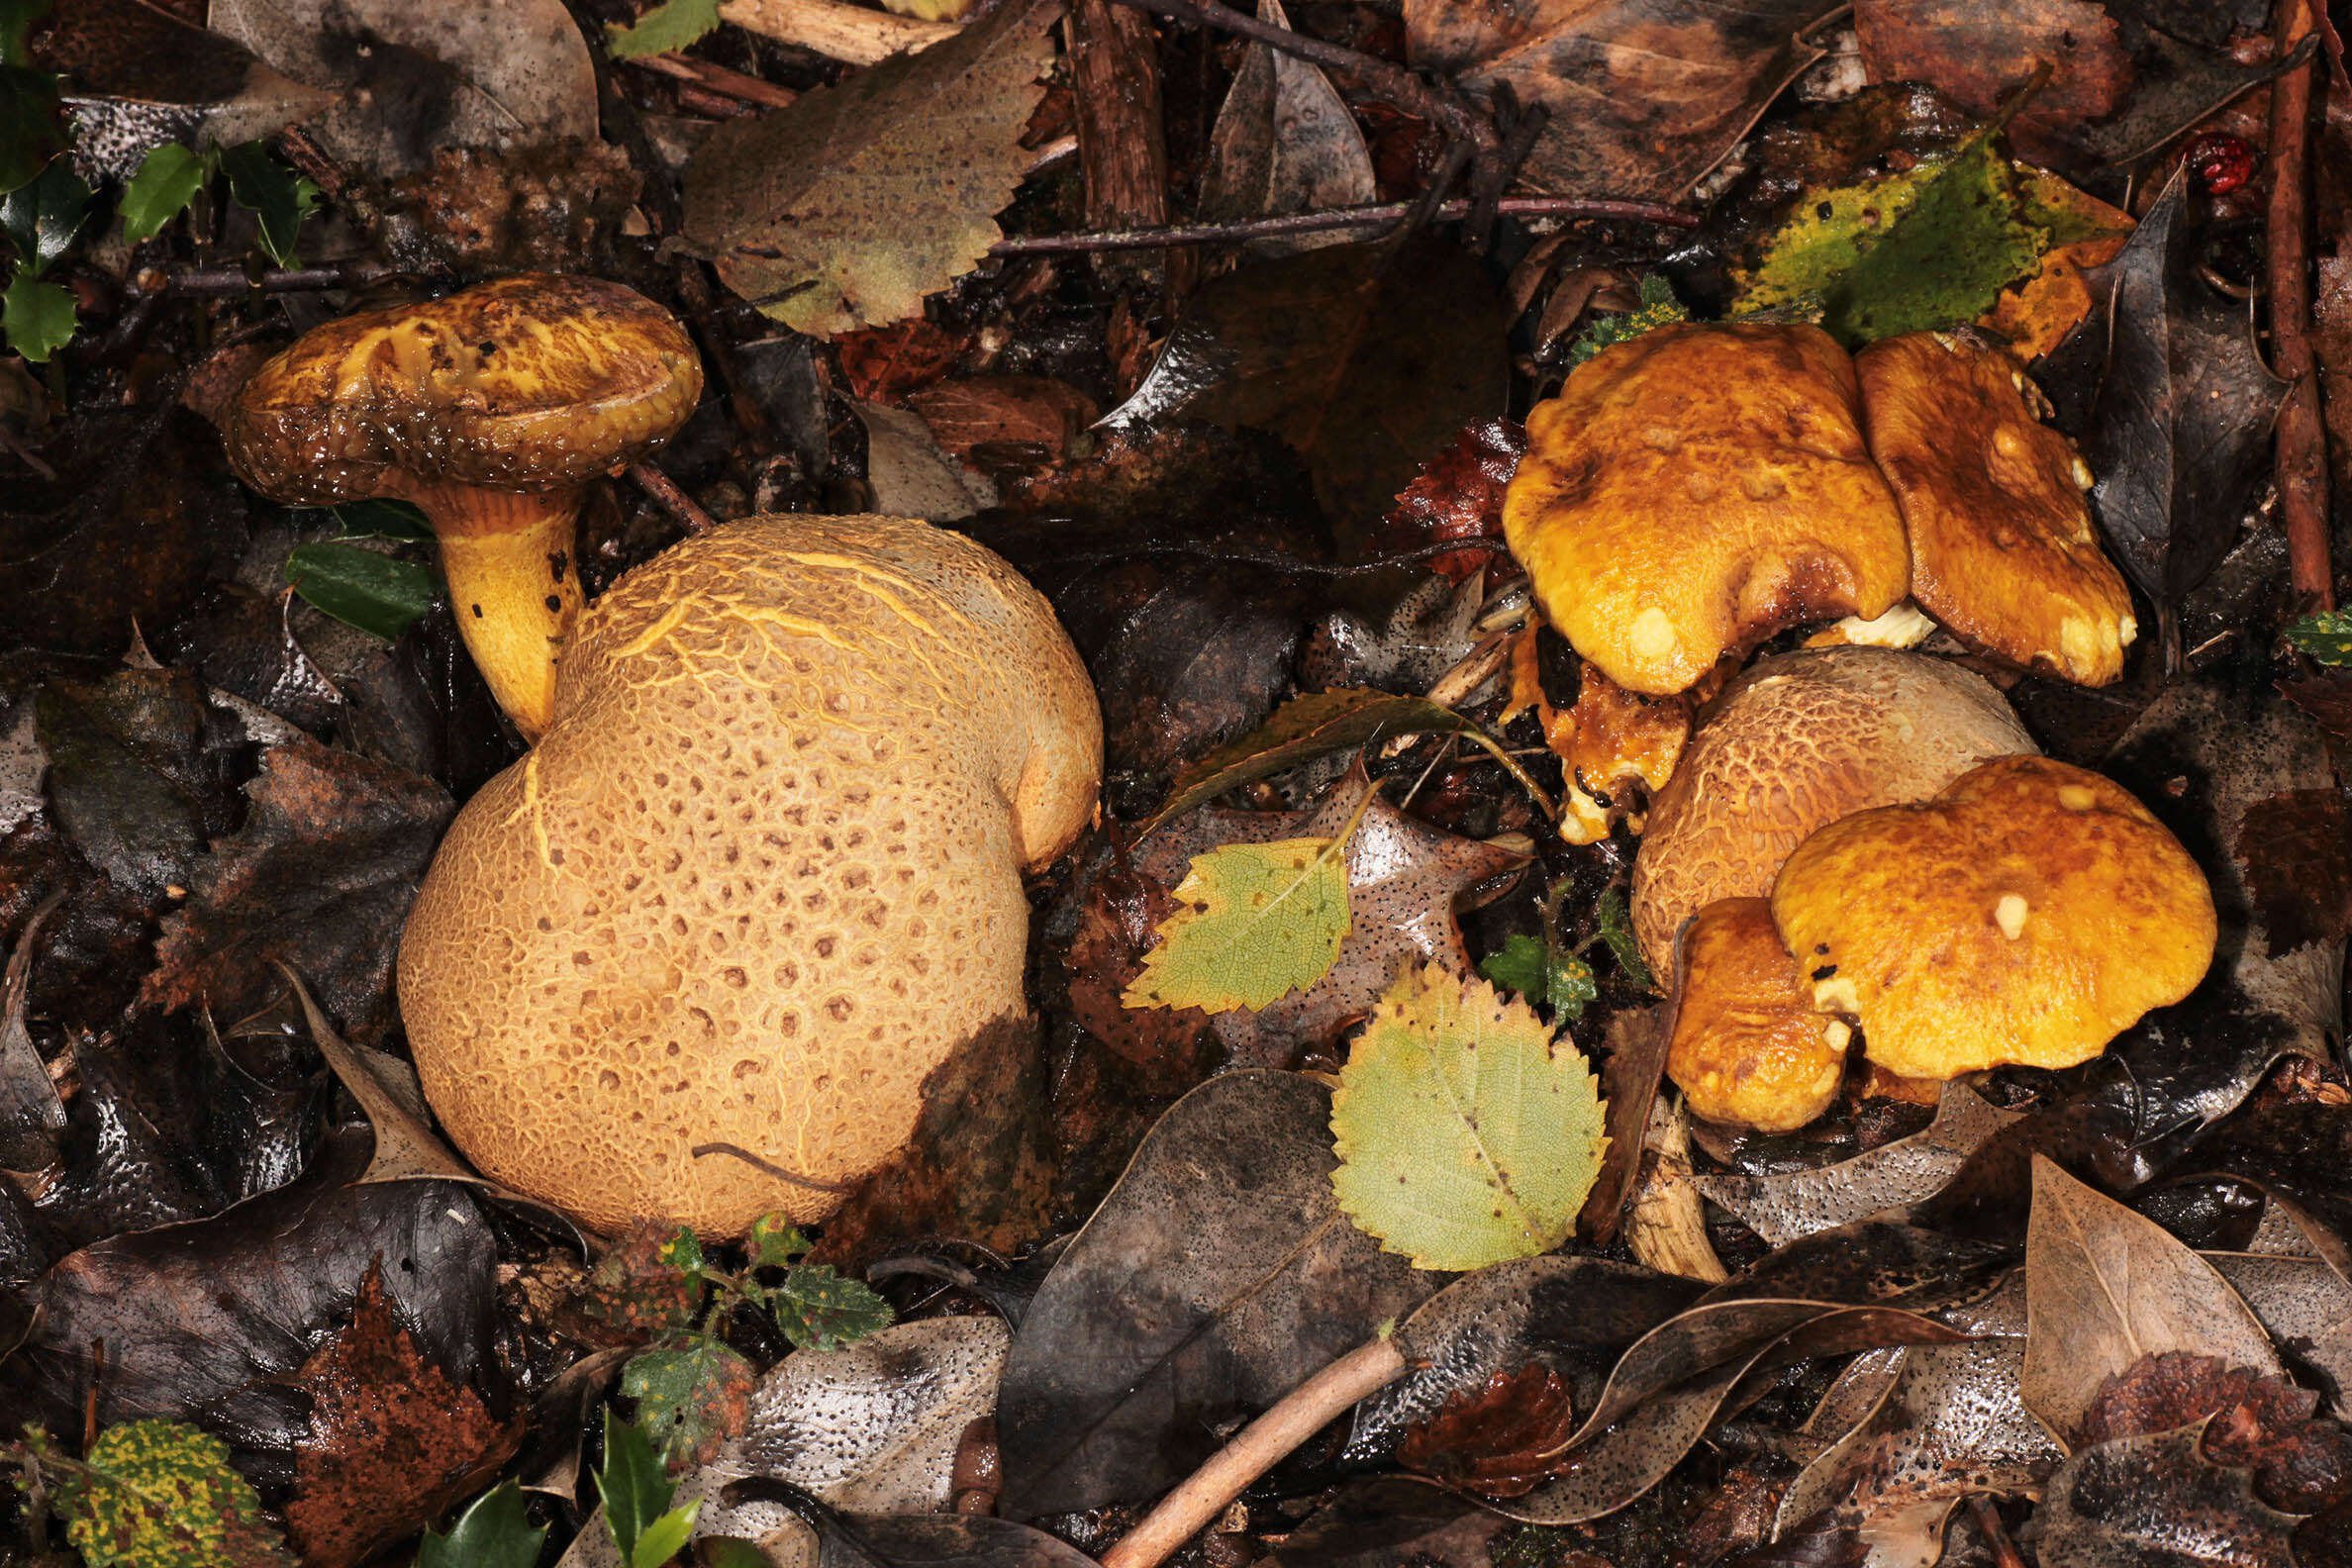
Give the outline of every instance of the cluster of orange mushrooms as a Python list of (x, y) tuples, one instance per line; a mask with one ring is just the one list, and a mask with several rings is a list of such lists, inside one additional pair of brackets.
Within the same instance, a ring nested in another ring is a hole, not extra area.
[[(1585, 661), (1575, 708), (1556, 714), (1534, 689), (1532, 637), (1522, 640), (1514, 705), (1534, 705), (1571, 770), (1567, 832), (1590, 840), (1625, 810), (1633, 779), (1651, 789), (1630, 906), (1638, 943), (1675, 998), (1667, 1072), (1702, 1119), (1776, 1131), (1805, 1126), (1836, 1100), (1857, 1029), (1869, 1061), (1899, 1078), (1940, 1080), (2008, 1063), (2060, 1068), (2094, 1057), (2149, 1009), (2183, 1000), (2206, 973), (2216, 938), (2211, 893), (2194, 860), (2142, 805), (2103, 775), (2042, 757), (1995, 685), (1954, 661), (1907, 649), (1938, 627), (1992, 664), (2098, 686), (2118, 679), (2134, 628), (2128, 590), (2100, 547), (2084, 495), (2092, 477), (2065, 438), (2042, 424), (2039, 394), (2007, 351), (1966, 335), (1910, 333), (1849, 355), (1814, 327), (1676, 325), (1604, 349), (1529, 417), (1529, 449), (1506, 495), (1505, 528), (1544, 615)], [(1745, 652), (1786, 630), (1841, 619), (1804, 649), (1765, 659), (1724, 684)]]

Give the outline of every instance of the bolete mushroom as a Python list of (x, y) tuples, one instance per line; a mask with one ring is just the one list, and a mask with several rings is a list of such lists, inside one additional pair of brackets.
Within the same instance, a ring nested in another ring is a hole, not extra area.
[[(532, 754), (494, 779), (459, 813), (419, 893), (398, 956), (401, 1009), (428, 1099), (458, 1145), (483, 1171), (606, 1229), (656, 1217), (724, 1236), (773, 1209), (813, 1221), (902, 1145), (918, 1118), (925, 1075), (994, 1021), (1023, 1017), (1028, 907), (1020, 874), (1060, 854), (1090, 821), (1101, 771), (1101, 724), (1089, 677), (1045, 601), (997, 556), (962, 537), (911, 519), (761, 516), (692, 538), (626, 575), (582, 615), (558, 673), (550, 725)], [(769, 1167), (695, 1150), (729, 1144)]]
[(1857, 355), (1870, 450), (1897, 495), (1910, 541), (1912, 596), (1926, 612), (1970, 644), (2017, 665), (2088, 685), (2109, 684), (2123, 674), (2123, 651), (2136, 633), (2128, 589), (2100, 545), (2085, 496), (2093, 476), (2066, 437), (2041, 423), (2047, 404), (2008, 351), (1972, 336), (1918, 332), (1876, 342)]
[(1852, 1030), (1845, 1023), (1814, 1011), (1802, 971), (1773, 926), (1770, 902), (1762, 897), (1715, 900), (1698, 912), (1683, 930), (1678, 946), (1674, 1021), (1665, 1069), (1694, 1115), (1713, 1122), (1778, 1132), (1805, 1127), (1828, 1109), (1840, 1089)]
[(1673, 776), (1653, 801), (1631, 879), (1630, 916), (1644, 955), (1655, 973), (1668, 973), (1676, 931), (1686, 917), (1718, 899), (1767, 895), (1785, 857), (1815, 829), (1866, 808), (1924, 799), (1987, 758), (2037, 749), (2001, 695), (1988, 681), (1945, 660), (1911, 652), (1850, 646), (1793, 652), (1761, 662), (1730, 686), (1691, 742)]
[(592, 278), (528, 274), (493, 281), (432, 301), (348, 316), (312, 330), (260, 367), (234, 401), (224, 429), (230, 462), (248, 486), (285, 505), (323, 506), (378, 497), (417, 504), (435, 529), (461, 633), (492, 693), (528, 738), (548, 725), (557, 657), (581, 599), (572, 559), (574, 519), (594, 478), (645, 455), (672, 436), (695, 407), (703, 384), (700, 362), (683, 329), (664, 309), (624, 286)]
[(1990, 760), (1960, 776), (1929, 801), (1862, 811), (1809, 835), (1782, 865), (1770, 898), (1776, 929), (1809, 977), (1814, 1008), (1859, 1023), (1870, 1060), (1906, 1077), (1942, 1079), (2007, 1063), (2058, 1069), (2090, 1059), (2148, 1010), (2184, 999), (2205, 974), (2216, 940), (2214, 906), (2205, 877), (2177, 839), (2130, 794), (2103, 775), (2043, 757), (2018, 755)]
[(1709, 326), (1678, 323), (1608, 347), (1570, 375), (1559, 396), (1536, 407), (1527, 419), (1528, 447), (1505, 495), (1504, 530), (1546, 615), (1581, 654), (1626, 691), (1662, 697), (1689, 689), (1727, 651), (1742, 651), (1788, 626), (1850, 615), (1877, 617), (1905, 596), (1911, 563), (1894, 497), (1864, 447), (1852, 361), (1824, 332), (1810, 326)]

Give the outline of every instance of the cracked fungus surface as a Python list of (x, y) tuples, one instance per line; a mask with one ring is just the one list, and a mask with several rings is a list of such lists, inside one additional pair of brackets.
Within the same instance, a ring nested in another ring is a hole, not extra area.
[(1527, 419), (1528, 448), (1506, 493), (1503, 523), (1513, 553), (1526, 566), (1543, 611), (1580, 653), (1627, 691), (1664, 697), (1688, 689), (1726, 651), (1745, 649), (1787, 626), (1849, 615), (1878, 617), (1905, 595), (1911, 567), (1896, 501), (1864, 446), (1853, 363), (1826, 334), (1812, 326), (1663, 326), (1606, 349), (1571, 374), (1558, 397), (1537, 406)]
[(1716, 899), (1764, 896), (1787, 855), (1813, 830), (1859, 810), (1925, 799), (1989, 757), (2038, 750), (2000, 693), (1985, 679), (1940, 658), (1904, 651), (1851, 646), (1795, 652), (1762, 662), (1730, 686), (1653, 805), (1631, 878), (1630, 914), (1645, 958), (1656, 974), (1670, 973), (1675, 935), (1684, 919)]
[(400, 951), (402, 1009), (427, 1095), (459, 1146), (486, 1172), (608, 1230), (652, 1216), (727, 1235), (774, 1208), (808, 1221), (831, 1211), (839, 1195), (776, 1178), (729, 1155), (694, 1157), (695, 1145), (726, 1141), (818, 1183), (851, 1182), (895, 1152), (916, 1121), (925, 1074), (991, 1020), (1022, 1013), (1028, 910), (1020, 871), (1064, 849), (1090, 817), (1100, 770), (1100, 725), (1091, 683), (1046, 603), (1002, 560), (963, 538), (907, 519), (752, 518), (689, 540), (628, 575), (586, 613), (559, 671), (553, 723), (534, 753), (496, 778), (460, 813), (422, 888)]
[(1942, 1079), (2007, 1063), (2058, 1069), (2090, 1059), (2148, 1010), (2183, 1000), (2205, 976), (2216, 943), (2215, 912), (2205, 878), (2185, 849), (2139, 801), (2105, 776), (2040, 756), (2008, 756), (1970, 770), (1927, 802), (1856, 813), (1813, 834), (1786, 860), (1770, 896), (1774, 923), (1810, 979), (1813, 1006), (1858, 1021), (1869, 1059), (1904, 1077)]
[(450, 484), (529, 492), (576, 485), (659, 446), (695, 407), (703, 383), (699, 358), (683, 328), (662, 307), (621, 285), (590, 278), (528, 273), (469, 288), (437, 301), (354, 314), (318, 328), (263, 364), (236, 399), (224, 434), (232, 465), (253, 488), (286, 505), (325, 505)]

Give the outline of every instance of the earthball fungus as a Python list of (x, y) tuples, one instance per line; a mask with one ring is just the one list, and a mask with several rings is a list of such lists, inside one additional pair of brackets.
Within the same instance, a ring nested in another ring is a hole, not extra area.
[(401, 1008), (428, 1098), (458, 1144), (485, 1172), (609, 1230), (653, 1216), (724, 1236), (772, 1209), (815, 1220), (902, 1145), (918, 1118), (925, 1076), (993, 1022), (1023, 1016), (1028, 910), (1021, 873), (1060, 854), (1091, 819), (1101, 766), (1101, 724), (1088, 674), (1044, 600), (997, 556), (962, 537), (909, 519), (765, 516), (692, 538), (626, 575), (580, 617), (555, 681), (550, 721), (536, 749), (485, 787), (460, 813), (420, 890), (398, 957)]
[(1925, 799), (1989, 758), (2037, 749), (2000, 692), (1981, 677), (1943, 659), (1905, 651), (1849, 645), (1794, 652), (1762, 661), (1725, 690), (1652, 806), (1631, 878), (1630, 916), (1645, 958), (1656, 974), (1669, 973), (1676, 932), (1685, 918), (1718, 899), (1765, 896), (1789, 853), (1814, 830), (1868, 808)]
[(581, 599), (572, 556), (574, 522), (587, 487), (598, 476), (645, 455), (674, 434), (696, 405), (703, 384), (699, 358), (681, 326), (664, 309), (621, 285), (584, 277), (532, 274), (499, 279), (436, 300), (344, 317), (311, 331), (259, 368), (234, 402), (224, 427), (230, 463), (249, 486), (284, 505), (322, 506), (381, 497), (417, 504), (434, 526), (461, 634), (496, 699), (529, 738), (548, 725), (558, 656)]
[(1858, 812), (1812, 833), (1783, 863), (1770, 895), (1774, 924), (1807, 976), (1815, 1009), (1859, 1023), (1870, 1060), (1904, 1077), (1940, 1079), (2008, 1063), (2059, 1069), (2091, 1058), (2147, 1011), (2185, 999), (2206, 972), (2216, 940), (2215, 909), (2205, 876), (2178, 841), (2131, 794), (2102, 775), (2041, 756), (1999, 757), (1961, 775), (1929, 801)]
[(1784, 628), (1846, 616), (1877, 617), (1906, 594), (1911, 563), (1895, 498), (1864, 445), (1854, 364), (1832, 339), (1813, 326), (1663, 326), (1609, 347), (1572, 372), (1558, 397), (1538, 405), (1527, 418), (1528, 446), (1505, 494), (1505, 534), (1548, 619), (1582, 655), (1627, 692), (1666, 697), (1690, 688), (1726, 652), (1743, 652)]

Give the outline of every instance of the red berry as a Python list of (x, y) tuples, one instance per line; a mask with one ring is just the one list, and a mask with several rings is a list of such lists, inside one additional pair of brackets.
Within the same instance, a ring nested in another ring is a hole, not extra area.
[(2207, 196), (2216, 196), (2238, 189), (2252, 177), (2260, 160), (2258, 151), (2243, 139), (2223, 133), (2206, 133), (2196, 138), (2185, 150), (2184, 159), (2203, 190)]

